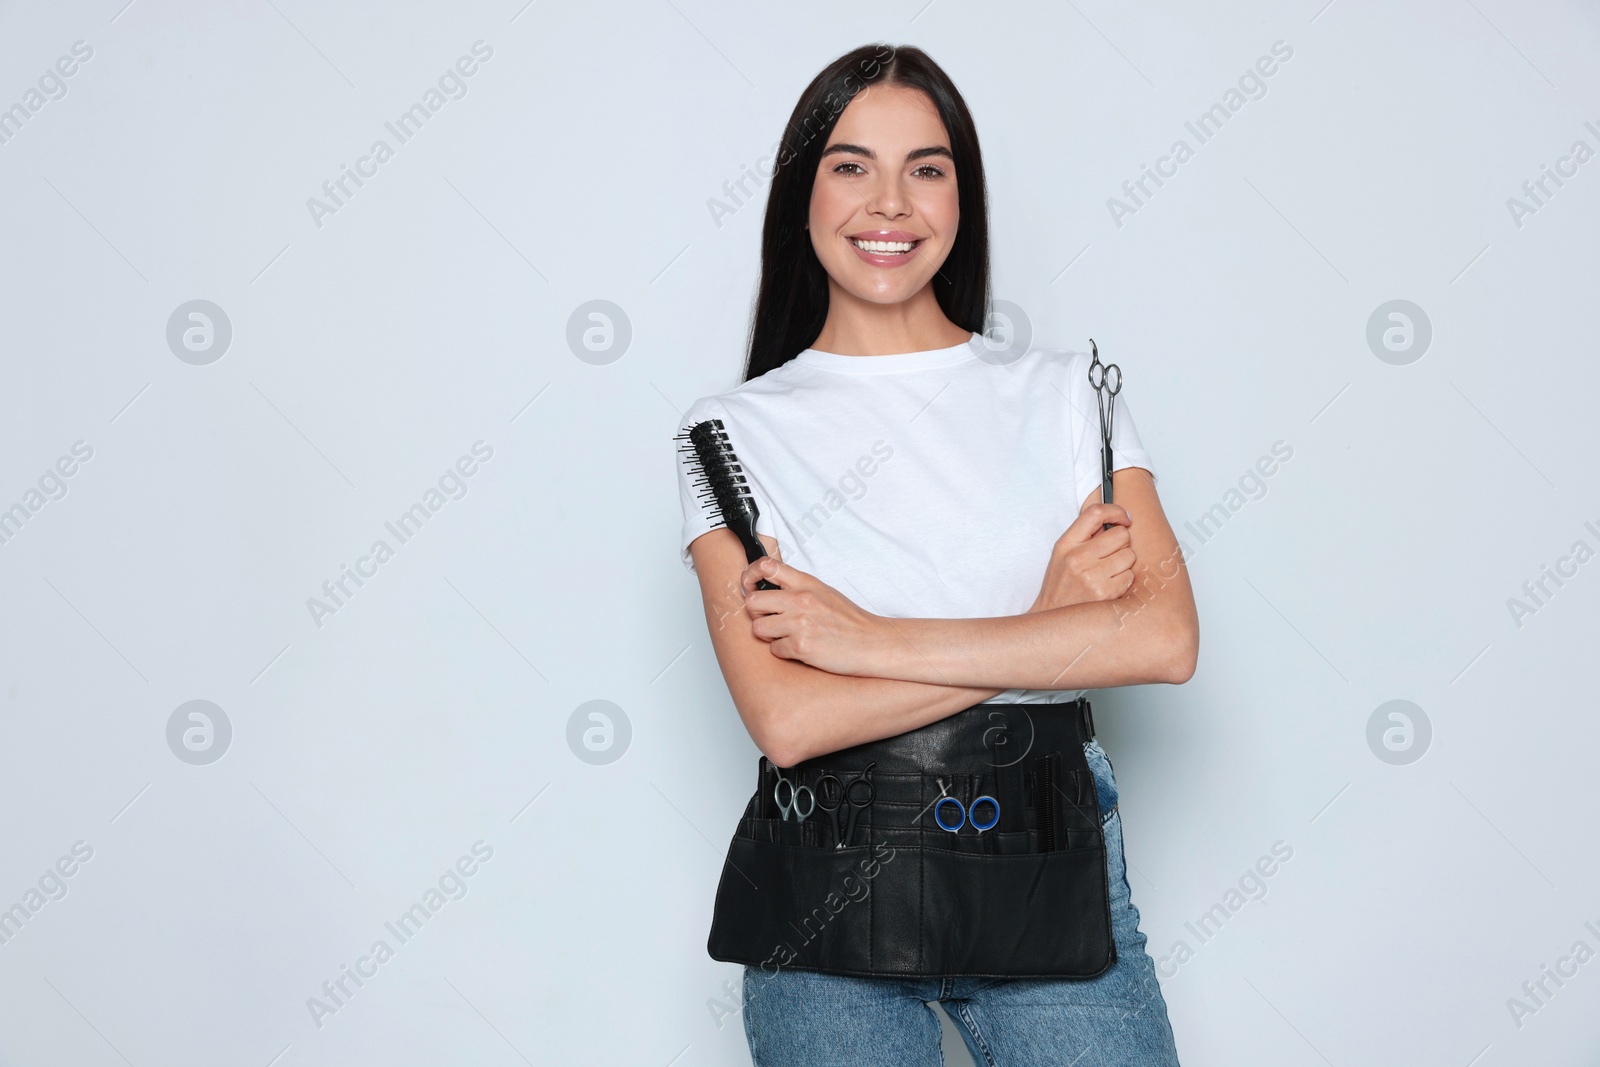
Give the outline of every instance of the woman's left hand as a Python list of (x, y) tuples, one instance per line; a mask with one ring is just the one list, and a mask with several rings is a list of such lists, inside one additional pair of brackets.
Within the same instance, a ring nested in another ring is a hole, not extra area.
[[(815, 577), (769, 556), (754, 561), (741, 573), (740, 584), (753, 635), (767, 642), (773, 655), (801, 662), (840, 675), (866, 675), (870, 669), (871, 653), (881, 639), (888, 624), (884, 618), (864, 610), (835, 589)], [(775, 590), (756, 589), (756, 583), (763, 578), (781, 587)]]

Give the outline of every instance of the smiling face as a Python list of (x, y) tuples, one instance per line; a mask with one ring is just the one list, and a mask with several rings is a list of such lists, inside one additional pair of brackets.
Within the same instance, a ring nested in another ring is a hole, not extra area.
[(948, 136), (932, 101), (920, 90), (876, 83), (859, 93), (840, 115), (821, 157), (810, 202), (809, 231), (816, 255), (831, 279), (830, 291), (879, 305), (905, 301), (923, 289), (948, 256), (955, 239), (959, 217), (956, 179)]

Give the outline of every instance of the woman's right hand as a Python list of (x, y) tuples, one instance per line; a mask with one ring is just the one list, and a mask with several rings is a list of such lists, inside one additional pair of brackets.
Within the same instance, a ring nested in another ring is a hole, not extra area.
[[(1131, 515), (1119, 505), (1095, 502), (1085, 506), (1079, 516), (1055, 542), (1041, 589), (1029, 613), (1083, 603), (1113, 600), (1126, 594), (1132, 586), (1135, 554), (1131, 546)], [(1106, 522), (1115, 524), (1110, 528), (1103, 528)]]

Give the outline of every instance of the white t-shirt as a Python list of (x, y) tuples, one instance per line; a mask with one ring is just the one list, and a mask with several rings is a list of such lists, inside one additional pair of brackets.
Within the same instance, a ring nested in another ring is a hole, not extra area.
[[(1087, 350), (1035, 349), (1008, 364), (998, 363), (977, 335), (949, 348), (891, 355), (853, 356), (806, 349), (794, 359), (725, 393), (699, 399), (685, 413), (678, 432), (704, 419), (721, 418), (759, 511), (756, 530), (777, 540), (785, 562), (815, 576), (870, 612), (894, 618), (973, 618), (1024, 614), (1039, 592), (1052, 547), (1101, 480), (1099, 421)], [(681, 559), (692, 573), (691, 541), (721, 524), (690, 478), (690, 452), (678, 452), (682, 514)], [(1113, 430), (1114, 468), (1154, 468), (1138, 437), (1124, 391), (1116, 397)], [(1010, 690), (991, 698), (995, 702), (1044, 703), (1072, 700), (1083, 690)]]

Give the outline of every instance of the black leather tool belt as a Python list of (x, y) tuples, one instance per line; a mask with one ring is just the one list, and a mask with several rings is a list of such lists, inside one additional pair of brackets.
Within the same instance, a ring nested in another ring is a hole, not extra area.
[(1106, 856), (1096, 785), (1082, 746), (1094, 735), (1088, 700), (1059, 704), (979, 704), (908, 733), (820, 756), (784, 770), (761, 758), (759, 782), (730, 843), (719, 884), (707, 951), (716, 960), (756, 965), (773, 974), (786, 968), (865, 976), (930, 977), (957, 976), (1090, 978), (1104, 972), (1116, 959), (1111, 931)]

